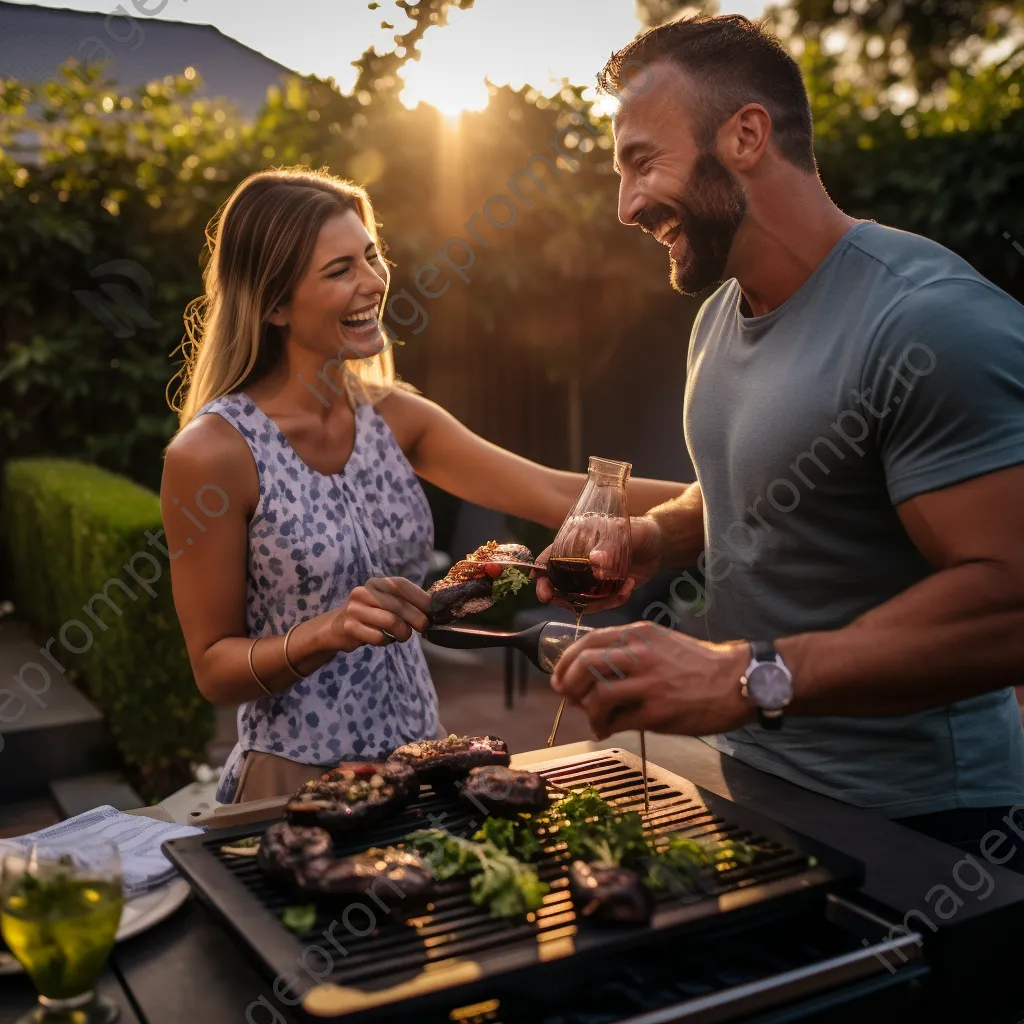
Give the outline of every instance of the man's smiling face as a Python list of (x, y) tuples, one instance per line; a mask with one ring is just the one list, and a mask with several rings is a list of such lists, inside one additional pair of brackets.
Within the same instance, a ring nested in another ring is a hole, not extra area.
[(698, 102), (691, 79), (674, 64), (661, 59), (647, 68), (652, 78), (642, 91), (623, 91), (623, 104), (614, 122), (616, 165), (620, 175), (619, 216), (621, 223), (638, 225), (669, 247), (672, 286), (685, 295), (699, 294), (724, 280), (731, 246), (748, 207), (742, 186), (710, 149), (702, 152), (686, 101)]

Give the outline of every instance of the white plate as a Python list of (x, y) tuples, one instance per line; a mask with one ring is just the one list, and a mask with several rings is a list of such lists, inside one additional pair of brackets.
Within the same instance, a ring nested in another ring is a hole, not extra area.
[[(123, 908), (120, 924), (115, 939), (116, 943), (129, 938), (148, 929), (166, 918), (181, 906), (189, 896), (190, 886), (185, 880), (178, 878), (164, 886), (126, 901)], [(10, 954), (0, 950), (0, 976), (21, 973), (23, 969), (20, 963)]]

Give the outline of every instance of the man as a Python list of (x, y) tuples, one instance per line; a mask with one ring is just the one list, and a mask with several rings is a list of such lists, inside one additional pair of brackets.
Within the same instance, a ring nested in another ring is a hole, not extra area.
[[(657, 570), (697, 565), (705, 577), (706, 601), (695, 607), (709, 642), (666, 628), (680, 621), (665, 604), (650, 605), (643, 625), (594, 632), (568, 650), (552, 678), (553, 687), (585, 710), (598, 737), (636, 728), (706, 737), (727, 754), (807, 788), (886, 815), (973, 850), (1013, 804), (1024, 804), (1024, 738), (1014, 692), (1024, 649), (1024, 309), (951, 252), (923, 238), (848, 217), (832, 203), (816, 174), (809, 101), (797, 65), (774, 37), (739, 15), (678, 22), (652, 30), (610, 58), (601, 85), (624, 99), (614, 125), (621, 222), (639, 226), (668, 246), (673, 287), (687, 295), (721, 284), (705, 303), (691, 333), (684, 428), (697, 479), (681, 497), (632, 522), (635, 565), (616, 603)], [(677, 600), (699, 594), (697, 578), (686, 572), (672, 587)], [(552, 588), (542, 579), (537, 593), (550, 601)], [(625, 65), (644, 68), (628, 83)]]

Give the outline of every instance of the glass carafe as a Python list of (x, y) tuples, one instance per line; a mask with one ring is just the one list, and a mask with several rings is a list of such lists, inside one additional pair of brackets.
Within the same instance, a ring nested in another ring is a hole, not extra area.
[(606, 598), (616, 593), (625, 582), (631, 562), (630, 524), (626, 488), (632, 464), (590, 457), (587, 482), (556, 535), (548, 561), (550, 579), (554, 590), (580, 613), (588, 603)]
[[(607, 598), (618, 592), (626, 580), (632, 556), (626, 485), (632, 466), (628, 463), (590, 457), (587, 481), (556, 535), (547, 564), (550, 582), (557, 595), (572, 605), (577, 615), (574, 639), (579, 635), (582, 614), (589, 603)], [(549, 747), (554, 745), (567, 700), (562, 697), (547, 742)]]

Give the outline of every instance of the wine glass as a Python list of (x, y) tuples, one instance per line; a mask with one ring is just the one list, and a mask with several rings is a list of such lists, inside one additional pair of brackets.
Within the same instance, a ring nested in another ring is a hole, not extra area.
[[(626, 484), (632, 464), (590, 457), (587, 479), (581, 492), (556, 535), (547, 564), (548, 573), (553, 589), (571, 604), (577, 615), (574, 639), (578, 637), (582, 615), (588, 604), (614, 595), (625, 584), (632, 556)], [(547, 744), (553, 747), (566, 702), (564, 696), (560, 703)]]
[(38, 1004), (16, 1024), (108, 1024), (118, 1019), (118, 1007), (95, 993), (94, 986), (113, 946), (124, 903), (120, 854), (115, 844), (97, 839), (76, 845), (44, 844), (5, 852), (0, 877), (0, 930), (9, 949), (25, 968), (38, 993)]

